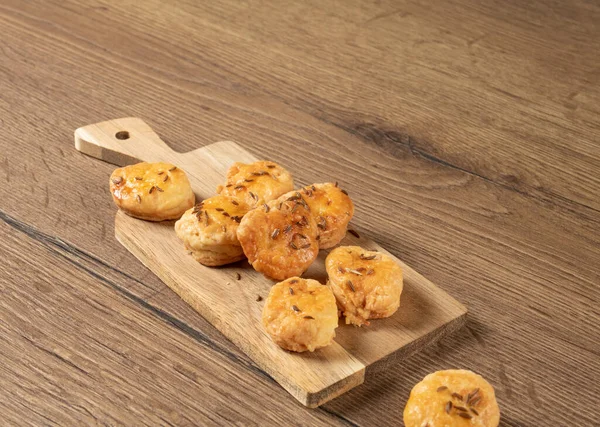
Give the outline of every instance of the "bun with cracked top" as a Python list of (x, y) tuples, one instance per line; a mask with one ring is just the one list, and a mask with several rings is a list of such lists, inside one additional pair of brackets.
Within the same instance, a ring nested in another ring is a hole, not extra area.
[(329, 278), (328, 283), (336, 297), (338, 305), (346, 319), (346, 323), (350, 323), (358, 326), (370, 324), (367, 320), (388, 317), (396, 312), (400, 304), (400, 298), (403, 287), (403, 277), (401, 268), (392, 257), (381, 252), (369, 251), (357, 246), (341, 246), (332, 250), (327, 257), (325, 263), (327, 273)]

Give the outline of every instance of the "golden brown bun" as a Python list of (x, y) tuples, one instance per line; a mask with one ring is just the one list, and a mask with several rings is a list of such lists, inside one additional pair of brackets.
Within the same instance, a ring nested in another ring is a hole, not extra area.
[(326, 270), (329, 277), (328, 283), (336, 297), (338, 305), (346, 318), (346, 324), (351, 323), (358, 326), (369, 324), (368, 319), (372, 319), (388, 317), (396, 312), (400, 303), (400, 297), (403, 287), (403, 279), (401, 267), (388, 255), (379, 252), (369, 251), (357, 246), (342, 246), (332, 250), (326, 259)]
[(237, 229), (243, 216), (250, 208), (247, 204), (234, 198), (226, 196), (214, 196), (203, 201), (187, 211), (175, 225), (176, 234), (184, 243), (185, 247), (192, 252), (192, 256), (199, 262), (208, 266), (219, 266), (244, 259), (244, 255), (236, 234)]
[(217, 193), (236, 197), (244, 201), (250, 206), (256, 206), (275, 199), (285, 193), (289, 191), (293, 190), (293, 180), (291, 174), (286, 170), (274, 162), (266, 161), (259, 161), (249, 164), (236, 162), (229, 169), (227, 173), (226, 184), (217, 187)]
[(447, 370), (436, 372), (428, 375), (412, 389), (404, 411), (404, 422), (406, 427), (421, 427), (426, 425), (430, 427), (459, 427), (466, 426), (489, 427), (497, 427), (500, 419), (500, 412), (492, 386), (481, 376), (467, 370)]
[[(353, 216), (354, 208), (352, 201), (346, 192), (333, 183), (312, 184), (301, 189), (300, 192), (308, 205), (312, 216), (315, 220), (319, 229), (320, 240), (319, 245), (321, 249), (328, 249), (338, 244), (345, 236), (348, 224)], [(289, 192), (279, 198), (279, 200), (285, 200), (296, 192)]]
[(110, 188), (115, 204), (128, 215), (138, 218), (151, 221), (159, 221), (177, 219), (188, 209), (194, 205), (195, 197), (188, 179), (184, 171), (168, 163), (148, 163), (144, 162), (116, 169), (110, 176)]
[(237, 235), (244, 252), (254, 269), (269, 277), (280, 280), (301, 275), (318, 256), (317, 226), (300, 194), (297, 193), (286, 201), (272, 201), (249, 212), (243, 218), (237, 231)]
[(335, 335), (335, 330), (338, 325), (337, 307), (334, 296), (329, 288), (314, 280), (295, 277), (276, 284), (272, 287), (266, 300), (262, 315), (262, 321), (266, 330), (275, 342), (284, 349), (298, 352), (311, 351), (331, 344)]

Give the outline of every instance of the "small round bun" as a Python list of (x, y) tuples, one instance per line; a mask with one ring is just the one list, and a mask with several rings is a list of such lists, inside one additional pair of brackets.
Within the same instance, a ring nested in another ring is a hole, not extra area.
[(357, 246), (343, 246), (333, 249), (326, 259), (326, 270), (329, 278), (328, 283), (336, 297), (338, 305), (346, 318), (346, 322), (359, 326), (369, 323), (368, 319), (374, 319), (388, 317), (396, 312), (400, 304), (400, 297), (403, 287), (403, 277), (401, 268), (392, 257), (379, 252), (369, 251)]
[[(299, 190), (310, 209), (311, 215), (315, 220), (319, 229), (320, 240), (319, 245), (321, 249), (328, 249), (338, 244), (344, 237), (346, 233), (348, 224), (353, 216), (354, 210), (354, 206), (346, 191), (338, 187), (337, 184), (327, 183), (309, 185)], [(283, 200), (291, 196), (295, 192), (289, 192), (279, 198), (279, 200)]]
[(316, 259), (319, 249), (317, 240), (318, 236), (317, 226), (305, 202), (298, 192), (284, 201), (272, 201), (248, 212), (243, 218), (237, 231), (237, 235), (244, 252), (254, 269), (269, 277), (280, 280), (295, 276), (300, 276), (312, 263)]
[(131, 216), (145, 220), (154, 221), (172, 220), (180, 218), (185, 211), (194, 205), (195, 197), (188, 179), (184, 171), (169, 163), (148, 163), (144, 162), (116, 169), (111, 175), (109, 183), (114, 202), (122, 211)]
[(455, 427), (469, 426), (486, 427), (495, 427), (499, 426), (500, 412), (493, 388), (483, 377), (468, 370), (446, 370), (436, 372), (428, 375), (412, 389), (404, 411), (404, 422), (406, 427)]
[(238, 261), (244, 258), (243, 251), (237, 238), (236, 231), (243, 216), (250, 208), (247, 204), (234, 198), (226, 196), (214, 196), (203, 201), (184, 213), (180, 220), (175, 223), (175, 231), (178, 237), (183, 241), (186, 248), (192, 252), (192, 256), (199, 262), (208, 266), (218, 266)]
[(249, 164), (236, 162), (228, 169), (225, 185), (221, 185), (216, 188), (218, 194), (236, 197), (244, 201), (250, 206), (256, 206), (275, 199), (287, 192), (293, 190), (293, 179), (290, 173), (285, 169), (274, 162), (266, 161), (259, 161)]
[(273, 286), (266, 300), (262, 315), (262, 320), (264, 327), (275, 343), (287, 350), (298, 352), (311, 351), (331, 344), (335, 335), (335, 330), (338, 325), (338, 318), (335, 298), (330, 289), (314, 280), (293, 277)]

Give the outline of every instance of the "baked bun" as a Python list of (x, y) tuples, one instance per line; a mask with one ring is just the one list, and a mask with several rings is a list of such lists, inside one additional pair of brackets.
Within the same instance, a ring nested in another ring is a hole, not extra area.
[(217, 194), (233, 196), (245, 201), (250, 206), (257, 206), (275, 199), (294, 188), (291, 174), (286, 170), (274, 162), (266, 161), (258, 161), (250, 164), (246, 164), (238, 162), (234, 163), (228, 170), (225, 185), (221, 185), (217, 187)]
[(228, 196), (214, 196), (203, 201), (184, 213), (180, 220), (175, 223), (175, 233), (183, 241), (186, 248), (192, 252), (192, 256), (199, 262), (208, 266), (218, 266), (238, 261), (244, 258), (243, 251), (237, 238), (236, 232), (243, 215), (251, 208), (244, 202)]
[(275, 343), (287, 350), (298, 352), (311, 351), (331, 344), (335, 335), (335, 330), (338, 325), (338, 318), (335, 298), (330, 289), (311, 279), (302, 279), (297, 276), (276, 284), (272, 287), (265, 303), (262, 314), (262, 320), (264, 327)]
[(318, 235), (317, 226), (311, 215), (308, 207), (298, 192), (284, 201), (274, 200), (247, 213), (243, 218), (237, 231), (237, 235), (246, 256), (254, 269), (269, 277), (280, 280), (301, 275), (312, 263), (318, 255)]
[(436, 372), (428, 375), (412, 389), (404, 411), (404, 422), (406, 427), (420, 427), (424, 426), (435, 427), (459, 427), (464, 426), (495, 427), (499, 425), (500, 413), (493, 388), (483, 377), (467, 370), (446, 370)]
[(188, 179), (184, 171), (169, 163), (149, 163), (144, 162), (116, 169), (111, 175), (109, 183), (114, 202), (122, 211), (131, 216), (150, 221), (158, 221), (178, 219), (188, 209), (194, 205), (195, 197)]
[(326, 270), (329, 278), (328, 283), (336, 297), (338, 305), (346, 318), (346, 322), (359, 326), (370, 323), (367, 320), (388, 317), (396, 312), (400, 303), (400, 297), (403, 287), (403, 277), (401, 267), (389, 256), (379, 252), (369, 251), (357, 246), (342, 246), (332, 250), (325, 260)]
[[(346, 191), (338, 187), (337, 184), (328, 183), (310, 185), (301, 189), (300, 192), (310, 209), (312, 216), (315, 220), (319, 229), (320, 240), (319, 245), (321, 249), (328, 249), (338, 244), (345, 236), (348, 224), (353, 216), (354, 210), (354, 206)], [(295, 192), (291, 192), (281, 196), (280, 200), (290, 197)]]

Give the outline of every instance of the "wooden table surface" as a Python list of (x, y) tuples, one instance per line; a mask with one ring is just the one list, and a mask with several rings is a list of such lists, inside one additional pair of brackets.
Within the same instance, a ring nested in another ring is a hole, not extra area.
[[(548, 1), (493, 0), (405, 1), (181, 1), (5, 1), (0, 2), (0, 213), (1, 217), (0, 312), (0, 412), (3, 423), (45, 425), (103, 424), (110, 425), (399, 425), (410, 388), (427, 374), (438, 369), (467, 368), (482, 374), (495, 386), (505, 426), (600, 426), (600, 4), (592, 0)], [(255, 155), (282, 163), (303, 183), (338, 180), (354, 198), (357, 208), (353, 224), (470, 308), (465, 328), (407, 360), (391, 360), (370, 374), (367, 383), (315, 410), (305, 409), (128, 253), (114, 238), (114, 206), (108, 193), (108, 176), (114, 167), (78, 153), (73, 146), (74, 128), (125, 115), (142, 117), (177, 151), (187, 151), (223, 139), (235, 140)]]

